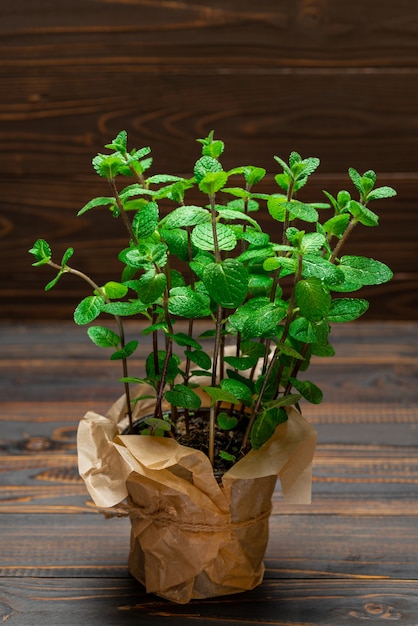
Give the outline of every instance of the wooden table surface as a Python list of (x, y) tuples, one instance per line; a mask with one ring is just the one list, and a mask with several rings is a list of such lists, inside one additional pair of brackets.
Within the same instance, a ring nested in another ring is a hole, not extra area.
[(247, 625), (256, 624), (322, 626), (397, 623), (407, 626), (418, 626), (418, 322), (360, 322), (332, 329), (337, 357), (319, 360), (309, 375), (324, 390), (325, 400), (320, 406), (304, 405), (304, 414), (318, 429), (319, 441), (314, 466), (313, 499), (312, 506), (286, 506), (278, 490), (275, 494), (264, 582), (259, 588), (247, 593), (178, 606), (146, 593), (128, 573), (129, 523), (126, 519), (107, 519), (95, 511), (77, 472), (75, 438), (78, 419), (89, 409), (104, 411), (120, 393), (117, 366), (87, 340), (84, 329), (69, 324), (4, 322), (0, 326), (1, 346), (0, 413), (0, 622), (13, 626), (140, 625), (144, 626)]

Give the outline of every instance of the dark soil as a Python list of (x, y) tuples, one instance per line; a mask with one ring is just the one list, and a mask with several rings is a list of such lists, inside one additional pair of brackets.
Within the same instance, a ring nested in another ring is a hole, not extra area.
[[(215, 432), (215, 445), (214, 474), (218, 481), (221, 480), (223, 474), (230, 469), (233, 464), (242, 456), (241, 450), (241, 446), (248, 421), (238, 413), (234, 415), (239, 418), (238, 425), (232, 430), (221, 430), (217, 425)], [(189, 411), (188, 422), (188, 429), (186, 425), (186, 416), (183, 411), (178, 414), (173, 431), (172, 435), (179, 444), (193, 448), (201, 451), (208, 455), (208, 443), (209, 435), (208, 431), (209, 423), (209, 409), (199, 409), (198, 411)], [(146, 417), (134, 423), (134, 433), (140, 433), (143, 427), (143, 421)], [(221, 453), (226, 453), (236, 458), (229, 460), (222, 458)]]

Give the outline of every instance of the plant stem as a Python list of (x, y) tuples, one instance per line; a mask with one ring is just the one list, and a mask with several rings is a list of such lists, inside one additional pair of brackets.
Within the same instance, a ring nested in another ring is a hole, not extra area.
[(354, 228), (358, 222), (354, 217), (349, 223), (343, 235), (336, 245), (333, 251), (329, 260), (332, 263), (334, 263), (340, 252), (347, 240)]
[(109, 182), (119, 210), (122, 219), (128, 232), (130, 239), (138, 245), (138, 241), (132, 228), (131, 222), (130, 221), (125, 210), (117, 189), (116, 183), (114, 178), (110, 178)]
[[(107, 303), (110, 302), (103, 290), (87, 275), (79, 270), (66, 265), (64, 267), (49, 260), (48, 264), (55, 269), (68, 273), (73, 274), (81, 278), (91, 286), (96, 291), (100, 294)], [(133, 419), (129, 384), (125, 380), (124, 385), (124, 389), (126, 398), (129, 423), (129, 429), (132, 434), (133, 430)], [(118, 327), (121, 349), (123, 350), (125, 346), (125, 336), (123, 324), (121, 318), (117, 315), (113, 315), (114, 318)], [(122, 357), (122, 363), (123, 377), (126, 378), (128, 377), (127, 357)]]
[[(221, 337), (222, 319), (223, 309), (221, 305), (218, 304), (216, 320), (216, 329), (212, 369), (211, 384), (213, 388), (217, 383), (217, 373), (221, 342)], [(215, 430), (215, 405), (212, 406), (210, 412), (209, 429), (208, 455), (212, 465), (214, 462), (214, 452)]]

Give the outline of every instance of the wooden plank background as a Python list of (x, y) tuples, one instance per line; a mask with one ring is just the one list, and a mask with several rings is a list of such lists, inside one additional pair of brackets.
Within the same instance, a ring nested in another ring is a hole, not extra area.
[(418, 195), (418, 6), (415, 0), (353, 0), (349, 3), (326, 0), (218, 0), (212, 2), (151, 0), (6, 0), (0, 4), (0, 317), (4, 319), (67, 318), (85, 293), (83, 285), (69, 279), (45, 296), (42, 287), (51, 278), (47, 269), (32, 270), (27, 249), (40, 236), (50, 239), (59, 255), (69, 244), (76, 247), (75, 263), (92, 274), (99, 283), (118, 276), (119, 264), (111, 261), (124, 236), (110, 216), (103, 216), (99, 229), (101, 243), (93, 241), (92, 216), (75, 218), (78, 209), (94, 195), (107, 195), (107, 186), (92, 173), (91, 159), (122, 127), (128, 131), (133, 146), (151, 145), (154, 157), (154, 173), (168, 170), (189, 174), (200, 149), (193, 139), (205, 136), (212, 128), (226, 143), (224, 166), (250, 163), (266, 167), (270, 175), (264, 187), (271, 187), (275, 170), (274, 153), (286, 158), (291, 150), (321, 157), (321, 165), (312, 187), (312, 199), (322, 199), (321, 189), (347, 188), (347, 168), (376, 169), (381, 183), (396, 187), (399, 197), (374, 205), (381, 218), (380, 231), (359, 230), (349, 252), (368, 255), (389, 263), (396, 275), (391, 284), (371, 289), (369, 319), (418, 319), (417, 199)]
[[(149, 594), (128, 574), (129, 520), (107, 519), (96, 511), (77, 472), (76, 431), (80, 417), (89, 409), (103, 413), (122, 391), (118, 380), (120, 364), (109, 360), (100, 348), (92, 349), (83, 329), (69, 322), (4, 322), (0, 323), (0, 344), (6, 352), (0, 355), (0, 622), (13, 626), (135, 625), (148, 626), (250, 626), (268, 624), (275, 626), (356, 626), (363, 624), (399, 623), (403, 626), (418, 625), (418, 427), (418, 324), (410, 321), (335, 324), (331, 337), (337, 353), (333, 359), (315, 358), (310, 378), (324, 390), (324, 402), (318, 406), (302, 402), (303, 413), (319, 433), (313, 468), (313, 498), (311, 506), (284, 503), (279, 484), (274, 496), (263, 586), (248, 593), (178, 606)], [(132, 374), (144, 375), (144, 360), (150, 347), (150, 337), (143, 337), (139, 351), (131, 358)], [(139, 330), (133, 323), (128, 330), (129, 337)]]

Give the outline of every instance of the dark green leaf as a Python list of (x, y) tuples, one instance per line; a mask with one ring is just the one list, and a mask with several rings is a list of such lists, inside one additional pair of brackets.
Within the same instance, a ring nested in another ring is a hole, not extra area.
[(210, 296), (216, 303), (228, 308), (232, 308), (236, 307), (242, 303), (247, 295), (248, 287), (248, 274), (244, 265), (237, 260), (232, 258), (228, 258), (219, 263), (212, 263), (206, 266), (203, 275), (203, 282)]
[(193, 390), (186, 386), (182, 384), (175, 384), (173, 388), (165, 393), (165, 399), (171, 404), (175, 406), (180, 407), (191, 410), (198, 409), (201, 405), (201, 399)]
[(192, 362), (204, 370), (209, 370), (211, 366), (212, 362), (211, 357), (207, 353), (200, 349), (194, 350), (185, 350), (185, 354), (190, 360)]
[(135, 351), (137, 347), (139, 342), (137, 340), (133, 340), (129, 342), (122, 348), (122, 349), (115, 352), (110, 356), (111, 360), (119, 360), (128, 358)]
[(302, 381), (295, 378), (291, 378), (289, 379), (292, 384), (300, 393), (307, 401), (313, 404), (321, 404), (323, 397), (322, 390), (313, 383), (309, 381)]
[(258, 415), (251, 430), (250, 441), (253, 449), (258, 450), (270, 439), (278, 425), (288, 420), (287, 412), (281, 408), (273, 408), (271, 409), (266, 409)]

